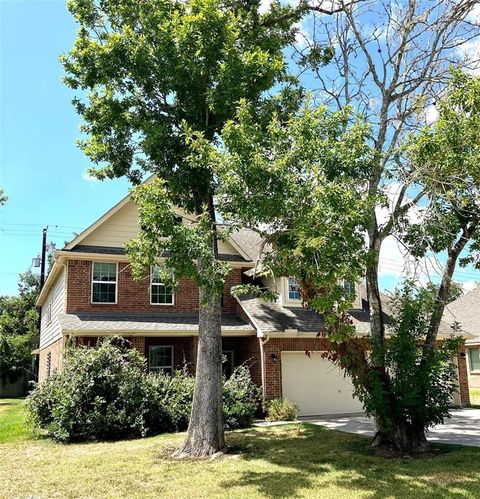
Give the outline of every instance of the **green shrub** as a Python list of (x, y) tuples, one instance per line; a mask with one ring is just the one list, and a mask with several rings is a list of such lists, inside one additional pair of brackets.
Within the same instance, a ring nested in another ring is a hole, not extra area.
[(225, 381), (223, 391), (223, 398), (225, 426), (229, 429), (245, 428), (251, 426), (256, 409), (258, 405), (260, 392), (257, 386), (252, 382), (248, 368), (244, 365), (236, 368), (229, 379)]
[[(37, 387), (27, 400), (27, 404), (35, 429), (45, 429), (55, 440), (63, 442), (90, 438), (109, 439), (143, 436), (171, 429), (172, 425), (166, 406), (152, 397), (155, 388), (147, 380), (144, 371), (144, 359), (136, 350), (127, 348), (125, 344), (116, 345), (117, 339), (104, 342), (95, 349), (76, 348), (69, 351), (62, 371), (53, 376)], [(149, 407), (155, 403), (155, 412)]]
[[(176, 371), (174, 376), (159, 374), (145, 374), (145, 359), (134, 349), (130, 349), (124, 340), (113, 339), (104, 341), (94, 348), (79, 347), (68, 351), (62, 371), (48, 378), (34, 389), (27, 399), (27, 406), (35, 431), (44, 430), (56, 441), (64, 442), (89, 439), (114, 439), (144, 436), (173, 431), (184, 431), (187, 427), (191, 411), (195, 380), (185, 369)], [(230, 429), (245, 427), (251, 424), (258, 402), (258, 388), (252, 383), (247, 367), (240, 367), (235, 370), (231, 378), (225, 382), (223, 391), (226, 428)]]
[(161, 373), (155, 374), (150, 374), (146, 376), (147, 382), (150, 386), (151, 392), (146, 403), (148, 420), (154, 419), (156, 412), (160, 406), (164, 407), (168, 412), (170, 420), (170, 431), (183, 431), (187, 429), (191, 412), (195, 382), (195, 378), (185, 369), (175, 371), (174, 376), (166, 375)]
[(267, 414), (266, 421), (287, 421), (296, 420), (298, 413), (299, 407), (292, 402), (287, 399), (273, 399), (267, 403), (267, 408), (266, 410)]

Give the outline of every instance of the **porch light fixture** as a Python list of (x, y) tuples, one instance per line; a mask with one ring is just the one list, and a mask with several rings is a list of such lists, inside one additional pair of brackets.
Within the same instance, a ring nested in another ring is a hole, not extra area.
[(277, 357), (275, 353), (273, 353), (271, 354), (271, 358), (274, 364), (275, 362), (276, 364), (277, 358)]

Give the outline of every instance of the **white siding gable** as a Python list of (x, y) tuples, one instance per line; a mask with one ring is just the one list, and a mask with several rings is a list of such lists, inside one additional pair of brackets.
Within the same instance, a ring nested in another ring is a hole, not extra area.
[[(89, 246), (98, 246), (123, 248), (126, 242), (138, 235), (139, 227), (139, 218), (138, 207), (131, 201), (130, 201), (113, 214), (77, 244)], [(218, 245), (220, 254), (238, 255), (238, 253), (229, 242), (219, 241)], [(186, 218), (191, 218), (187, 214)]]
[(51, 288), (42, 307), (41, 318), (40, 348), (43, 348), (60, 339), (62, 335), (60, 323), (58, 318), (59, 314), (65, 313), (65, 270), (62, 270), (55, 283)]

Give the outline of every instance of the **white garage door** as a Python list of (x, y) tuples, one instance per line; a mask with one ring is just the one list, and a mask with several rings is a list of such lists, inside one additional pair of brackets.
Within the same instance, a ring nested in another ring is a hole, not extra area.
[(281, 356), (282, 372), (282, 387), (283, 397), (287, 398), (299, 406), (299, 414), (303, 416), (314, 415), (351, 413), (362, 412), (362, 406), (360, 402), (352, 397), (353, 387), (350, 380), (344, 376), (341, 370), (329, 361), (322, 358), (321, 352), (311, 352), (310, 358), (303, 352), (282, 352)]

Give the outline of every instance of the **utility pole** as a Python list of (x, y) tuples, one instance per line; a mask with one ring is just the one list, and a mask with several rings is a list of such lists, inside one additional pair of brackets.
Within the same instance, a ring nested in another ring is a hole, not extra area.
[[(48, 226), (43, 228), (42, 235), (42, 247), (40, 263), (40, 275), (39, 292), (41, 292), (43, 288), (45, 280), (45, 270), (46, 256), (47, 234)], [(38, 381), (39, 361), (38, 355), (35, 355), (32, 360), (32, 370), (34, 374), (35, 381)], [(38, 307), (38, 339), (34, 348), (38, 350), (39, 344), (39, 340), (41, 329), (41, 325), (42, 307)]]
[(40, 292), (43, 288), (45, 279), (45, 270), (46, 250), (46, 246), (47, 234), (48, 226), (47, 226), (43, 228), (42, 245), (41, 261), (40, 282)]

